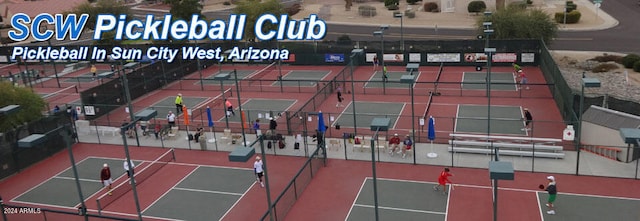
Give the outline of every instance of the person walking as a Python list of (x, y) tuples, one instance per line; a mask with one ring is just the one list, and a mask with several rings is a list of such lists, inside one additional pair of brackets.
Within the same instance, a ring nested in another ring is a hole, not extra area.
[(374, 71), (378, 69), (377, 68), (379, 64), (379, 60), (377, 56), (378, 55), (374, 55), (373, 60), (373, 69)]
[(270, 117), (269, 130), (271, 131), (271, 135), (276, 135), (275, 132), (277, 131), (275, 131), (278, 125), (275, 119), (276, 118)]
[(92, 80), (95, 80), (97, 73), (97, 69), (95, 65), (96, 64), (92, 65), (91, 66), (90, 71), (92, 75)]
[(232, 103), (227, 99), (225, 99), (225, 105), (227, 109), (227, 113), (226, 111), (227, 116), (231, 116), (231, 115), (235, 116), (235, 112), (234, 112)]
[(255, 132), (257, 137), (259, 137), (261, 135), (260, 124), (260, 120), (258, 119), (256, 119), (253, 124), (252, 128)]
[(528, 108), (524, 108), (524, 109), (525, 127), (520, 130), (525, 131), (531, 130), (531, 123), (533, 119), (532, 115), (529, 110)]
[(263, 186), (264, 188), (264, 183), (262, 180), (262, 178), (264, 174), (264, 169), (262, 160), (261, 160), (260, 156), (256, 156), (254, 164), (254, 171), (256, 175), (257, 182), (259, 182), (262, 188)]
[(112, 185), (113, 181), (111, 177), (111, 172), (109, 166), (108, 168), (108, 164), (104, 163), (106, 164), (103, 164), (103, 167), (100, 174), (101, 180), (103, 184), (108, 190), (108, 195), (112, 195), (111, 189), (112, 191)]
[(446, 184), (448, 183), (452, 185), (453, 184), (449, 179), (450, 176), (452, 176), (454, 175), (450, 173), (450, 169), (448, 168), (444, 168), (444, 169), (440, 174), (438, 178), (438, 184), (432, 188), (436, 191), (438, 191), (440, 186), (442, 186), (443, 187), (442, 192), (443, 196), (447, 194), (446, 189)]
[(171, 111), (169, 111), (169, 112), (166, 118), (167, 118), (168, 123), (170, 127), (171, 127), (175, 126), (175, 122), (176, 118), (175, 114)]
[(176, 96), (175, 101), (176, 109), (176, 113), (179, 114), (182, 112), (183, 101), (182, 94), (180, 93)]
[(385, 64), (383, 67), (383, 80), (384, 82), (388, 82), (387, 66)]
[(342, 88), (339, 84), (336, 90), (338, 102), (336, 105), (336, 108), (340, 106), (343, 107), (342, 101), (344, 100), (342, 96)]
[(547, 214), (553, 215), (555, 214), (555, 210), (554, 203), (556, 199), (557, 194), (557, 190), (555, 178), (554, 176), (547, 176), (548, 184), (546, 188), (545, 187), (545, 191), (547, 191), (549, 196), (546, 205), (548, 209)]
[(123, 167), (129, 178), (132, 178), (130, 177), (134, 176), (134, 171), (135, 165), (132, 160), (129, 160), (128, 163), (126, 159), (123, 164)]

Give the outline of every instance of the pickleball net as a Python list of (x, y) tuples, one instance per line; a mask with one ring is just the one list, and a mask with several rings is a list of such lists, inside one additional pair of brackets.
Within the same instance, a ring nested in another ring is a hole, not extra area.
[[(158, 158), (153, 161), (145, 167), (138, 171), (134, 170), (134, 174), (135, 184), (138, 185), (140, 184), (157, 172), (165, 166), (171, 161), (175, 161), (175, 155), (173, 147)], [(132, 186), (129, 181), (129, 179), (127, 179), (111, 190), (111, 194), (108, 192), (103, 194), (96, 199), (99, 213), (106, 207), (127, 193), (132, 190)]]
[(276, 67), (276, 62), (273, 62), (267, 66), (266, 67), (255, 72), (247, 77), (249, 86), (250, 86), (257, 82), (260, 82), (262, 78), (273, 71), (275, 71), (277, 66)]

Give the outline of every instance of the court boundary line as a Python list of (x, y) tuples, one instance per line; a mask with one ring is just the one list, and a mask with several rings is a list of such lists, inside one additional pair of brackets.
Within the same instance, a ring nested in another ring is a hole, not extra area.
[[(335, 127), (335, 126), (340, 118), (341, 118), (343, 114), (353, 114), (352, 112), (348, 113), (347, 112), (347, 108), (344, 108), (337, 116), (333, 122), (331, 123), (331, 127)], [(400, 113), (393, 115), (396, 116), (396, 122), (395, 120), (393, 127), (390, 129), (395, 129), (398, 122), (401, 114), (404, 108), (405, 105), (406, 107), (406, 102), (402, 102), (403, 106), (403, 108), (401, 108)], [(358, 112), (355, 114), (375, 115), (392, 115), (392, 113), (362, 113)], [(341, 127), (350, 128), (355, 128), (355, 125), (340, 125)], [(399, 103), (397, 102), (368, 102), (369, 103)], [(350, 101), (346, 107), (350, 107), (353, 102), (354, 101)], [(367, 102), (367, 101), (361, 101), (363, 102)]]
[[(12, 201), (14, 202), (27, 205), (33, 205), (43, 207), (55, 208), (62, 209), (77, 211), (77, 208), (70, 207), (64, 206), (54, 205), (39, 203), (32, 202), (16, 201)], [(107, 213), (117, 215), (132, 217), (138, 217), (138, 215), (136, 214), (131, 214), (112, 211), (103, 210), (100, 212), (105, 213)], [(143, 215), (143, 217), (158, 219), (162, 219), (176, 221), (182, 221), (182, 220), (159, 217), (158, 217)], [(93, 212), (97, 214), (99, 210), (93, 209), (87, 209), (87, 211)]]
[[(96, 183), (102, 183), (102, 181), (101, 180), (87, 179), (82, 178), (78, 178), (79, 181), (89, 182)], [(68, 180), (75, 180), (75, 178), (71, 177), (67, 177), (57, 176), (53, 178)]]
[[(513, 74), (513, 72), (492, 72), (492, 74), (500, 74), (507, 75), (507, 74), (511, 75), (512, 79), (508, 80), (496, 80), (495, 82), (498, 83), (513, 83), (513, 84), (515, 88), (513, 91), (518, 92), (518, 87), (517, 85), (518, 83)], [(485, 90), (486, 92), (486, 86), (485, 89), (465, 89), (464, 86), (464, 79), (465, 73), (482, 73), (480, 72), (469, 72), (463, 71), (463, 73), (461, 81), (461, 90), (473, 90), (477, 91), (480, 90)], [(485, 81), (473, 81), (471, 80), (467, 82), (471, 83), (485, 83), (486, 85), (486, 73), (484, 73), (485, 79)], [(505, 90), (497, 89), (495, 90), (500, 91), (511, 91), (513, 90), (509, 89)], [(493, 83), (494, 82), (492, 79), (491, 83)]]
[[(376, 82), (372, 80), (376, 75), (376, 74), (378, 71), (376, 69), (371, 76), (365, 83), (363, 86), (363, 88), (370, 88), (375, 89), (384, 88), (382, 87), (368, 87), (368, 84), (371, 82)], [(418, 71), (416, 75), (416, 82), (413, 83), (411, 87), (414, 88), (415, 88), (416, 83), (418, 78), (419, 78), (422, 71)], [(388, 71), (387, 74), (391, 73), (390, 72), (402, 73), (406, 73), (408, 72), (396, 71)], [(388, 87), (388, 86), (385, 88), (400, 89), (405, 88), (403, 87)], [(391, 82), (388, 78), (386, 83), (402, 83), (400, 82)], [(381, 78), (382, 80), (380, 81), (384, 81), (384, 77)], [(383, 75), (384, 76), (384, 72)]]
[[(281, 111), (276, 113), (277, 116), (277, 113), (281, 113), (287, 111), (299, 101), (298, 99), (268, 99), (268, 100), (280, 100), (293, 101), (292, 103), (283, 110), (278, 110)], [(222, 117), (218, 119), (218, 123), (224, 120), (229, 116), (226, 116), (226, 105), (224, 108), (225, 111), (225, 115)], [(239, 122), (234, 121), (228, 123), (242, 123), (242, 119), (241, 118)], [(241, 105), (243, 105), (253, 99), (254, 98), (250, 98)], [(268, 98), (259, 98), (257, 99), (267, 100), (267, 99)], [(234, 110), (239, 110), (239, 108), (235, 108)], [(264, 119), (268, 119), (266, 118), (261, 118)], [(273, 117), (275, 116), (271, 116), (269, 117)], [(247, 128), (245, 129), (249, 129), (251, 128)], [(251, 110), (250, 108), (249, 110)], [(280, 118), (279, 116), (278, 118)], [(243, 110), (244, 112), (244, 109)], [(264, 112), (264, 109), (263, 110)], [(277, 121), (277, 118), (276, 119)]]
[(140, 212), (143, 213), (145, 212), (154, 205), (167, 194), (176, 186), (178, 185), (188, 177), (196, 171), (199, 167), (194, 167), (187, 175), (182, 178), (175, 184), (161, 195), (161, 196), (157, 198), (144, 209)]
[[(102, 184), (102, 188), (94, 193), (86, 197), (85, 202), (87, 198), (88, 199), (89, 199), (95, 196), (102, 191), (105, 187), (102, 181), (98, 181)], [(114, 182), (112, 183), (115, 183), (115, 181), (120, 179), (123, 178), (126, 173), (126, 170), (125, 173), (121, 174), (121, 175), (114, 179), (113, 180)], [(80, 206), (81, 204), (82, 203), (78, 203), (77, 205), (76, 203), (76, 208)], [(142, 161), (139, 164), (145, 163)], [(73, 179), (75, 179), (74, 177)], [(135, 167), (134, 168), (135, 170)]]
[[(68, 87), (49, 93), (48, 93), (41, 99), (45, 100), (56, 95), (65, 90), (76, 87), (76, 85), (73, 85)], [(69, 95), (65, 95), (65, 97), (67, 96)], [(79, 93), (80, 92), (76, 93), (79, 94)]]
[[(400, 110), (400, 114), (399, 112), (397, 116), (396, 114), (396, 119), (393, 125), (392, 129), (396, 129), (397, 127), (397, 125), (404, 110), (407, 105), (404, 101), (402, 104), (402, 108)], [(411, 123), (413, 124), (413, 120), (415, 119), (411, 119)], [(415, 137), (411, 137), (411, 138), (415, 140)]]
[[(398, 211), (409, 212), (423, 213), (428, 214), (445, 215), (445, 221), (446, 221), (446, 212), (441, 212), (422, 210), (406, 209), (402, 208), (388, 207), (382, 206), (378, 206), (378, 208), (390, 210), (394, 210)], [(368, 208), (374, 208), (374, 206), (370, 205), (358, 204), (354, 204), (354, 206), (356, 206)]]
[[(186, 166), (203, 167), (208, 167), (223, 168), (234, 169), (245, 170), (249, 170), (253, 171), (253, 169), (237, 167), (222, 166), (208, 165), (195, 164), (191, 163), (174, 162), (170, 162), (167, 164), (178, 165)], [(101, 157), (91, 156), (86, 158), (100, 158), (107, 159), (124, 160), (124, 159), (108, 157)], [(143, 160), (137, 159), (139, 160), (131, 159), (135, 162), (136, 161), (147, 163), (153, 162), (153, 160)], [(124, 173), (123, 175), (120, 176), (124, 176)]]
[(544, 218), (544, 216), (541, 203), (540, 198), (536, 192), (536, 199), (538, 206), (540, 214), (541, 221), (542, 221), (546, 220)]
[(519, 110), (520, 108), (520, 113), (521, 119), (524, 119), (523, 122), (522, 122), (525, 134), (525, 136), (529, 136), (528, 130), (526, 128), (526, 119), (524, 115), (524, 109), (520, 104)]
[(171, 189), (172, 190), (178, 190), (194, 192), (198, 192), (215, 194), (228, 195), (237, 196), (241, 196), (244, 194), (240, 193), (236, 193), (219, 191), (207, 190), (197, 189), (187, 188), (176, 187)]
[(220, 219), (220, 220), (224, 220), (224, 219), (229, 212), (244, 198), (251, 189), (253, 189), (257, 182), (253, 181), (255, 182), (252, 182), (251, 186), (249, 186), (241, 196), (232, 204), (230, 208), (229, 207), (225, 213), (224, 213)]
[[(312, 83), (314, 84), (313, 85), (305, 86), (300, 86), (300, 85), (297, 87), (313, 87), (318, 85), (318, 82), (323, 81), (324, 81), (324, 79), (331, 75), (332, 71), (333, 70), (330, 70), (324, 74), (324, 76), (318, 80), (316, 79), (290, 79), (293, 81), (316, 81)], [(299, 71), (304, 72), (304, 71), (313, 72), (319, 72), (321, 71), (313, 70), (289, 70), (284, 76), (283, 74), (281, 80), (286, 80), (285, 78), (295, 71)], [(279, 80), (275, 80), (277, 81), (272, 82), (270, 86), (277, 86), (277, 82), (279, 82)], [(291, 86), (286, 86), (289, 87)]]
[[(232, 72), (235, 70), (219, 70), (206, 77), (203, 76), (201, 79), (196, 79), (196, 82), (192, 83), (195, 85), (200, 85), (200, 82), (202, 82), (202, 85), (211, 86), (216, 86), (213, 84), (219, 85), (220, 80), (221, 81), (234, 81), (228, 86), (234, 86), (235, 84), (235, 79), (219, 80), (215, 80), (214, 78), (217, 74), (221, 74), (223, 71), (227, 71)], [(253, 75), (259, 70), (240, 70), (234, 69), (237, 71), (252, 71), (252, 72), (242, 78), (238, 79), (238, 83), (242, 80), (247, 79), (249, 75)], [(208, 83), (204, 83), (208, 81), (216, 81), (212, 84)], [(186, 79), (189, 80), (191, 79)]]
[(458, 121), (459, 117), (460, 109), (461, 104), (457, 104), (456, 111), (454, 126), (453, 131), (455, 133), (459, 132), (457, 130)]
[(362, 183), (354, 199), (353, 200), (348, 212), (344, 220), (347, 221), (350, 216), (351, 213), (353, 209), (356, 202), (360, 195), (363, 191), (362, 191), (366, 182), (368, 178), (369, 177), (365, 177), (365, 179), (363, 179)]
[[(28, 192), (32, 191), (33, 189), (37, 188), (55, 177), (56, 177), (68, 170), (73, 166), (67, 166), (67, 167), (63, 169), (63, 170), (48, 178), (34, 186), (19, 194), (10, 200), (11, 201), (17, 201), (15, 200)], [(88, 158), (85, 158), (77, 162), (75, 162), (76, 165), (85, 161)]]

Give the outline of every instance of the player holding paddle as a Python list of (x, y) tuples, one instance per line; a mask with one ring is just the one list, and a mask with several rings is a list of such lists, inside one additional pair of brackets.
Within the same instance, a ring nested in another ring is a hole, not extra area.
[(449, 168), (444, 168), (444, 169), (440, 174), (438, 178), (438, 185), (437, 185), (432, 188), (436, 191), (438, 191), (440, 186), (442, 186), (443, 187), (442, 192), (443, 196), (447, 194), (446, 189), (446, 183), (452, 184), (451, 185), (452, 191), (453, 189), (453, 184), (449, 179), (448, 177), (453, 176), (453, 174), (451, 174)]
[(543, 184), (540, 184), (539, 187), (542, 191), (543, 190), (547, 191), (549, 195), (547, 204), (546, 205), (548, 208), (547, 214), (554, 215), (555, 211), (553, 203), (554, 203), (557, 195), (557, 190), (556, 186), (555, 177), (553, 176), (548, 176), (547, 179), (549, 182), (546, 188)]
[(257, 181), (260, 183), (261, 187), (264, 187), (264, 184), (262, 180), (263, 174), (264, 172), (263, 163), (260, 157), (258, 156), (256, 156), (254, 164), (254, 173), (255, 171)]

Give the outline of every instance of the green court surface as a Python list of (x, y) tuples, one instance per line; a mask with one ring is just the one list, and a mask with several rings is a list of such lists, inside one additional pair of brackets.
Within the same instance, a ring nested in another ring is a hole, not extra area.
[[(401, 80), (402, 75), (407, 75), (410, 73), (408, 72), (396, 72), (390, 71), (387, 73), (388, 77), (387, 82), (383, 84), (383, 72), (381, 71), (376, 71), (365, 85), (366, 88), (384, 88), (382, 87), (391, 88), (409, 88), (409, 84), (405, 83), (400, 83), (400, 78)], [(418, 72), (416, 77), (415, 78), (416, 80), (419, 76), (421, 72)]]
[[(524, 126), (522, 111), (520, 106), (498, 106), (492, 105), (490, 110), (491, 118), (490, 129), (492, 134), (526, 135), (527, 131), (521, 130)], [(486, 105), (459, 105), (456, 119), (455, 128), (455, 133), (487, 133), (487, 117), (488, 109)]]
[[(266, 119), (266, 113), (277, 115), (277, 114), (287, 110), (298, 100), (278, 99), (258, 99), (252, 98), (247, 101), (242, 105), (242, 109), (245, 113), (247, 118), (247, 122), (249, 122), (259, 118), (261, 118), (262, 124), (268, 124), (268, 119)], [(241, 122), (241, 116), (238, 107), (234, 106), (235, 115), (229, 116), (228, 119), (231, 122)], [(220, 120), (223, 121), (224, 117)], [(260, 114), (263, 117), (259, 117)], [(247, 125), (250, 127), (253, 125)]]
[[(202, 83), (208, 85), (218, 85), (222, 82), (223, 85), (234, 85), (235, 83), (235, 77), (233, 71), (234, 70), (223, 70), (215, 73), (205, 77), (204, 75), (203, 78)], [(250, 77), (255, 71), (253, 70), (236, 70), (237, 76), (239, 81), (246, 78)], [(226, 80), (214, 80), (215, 76), (221, 73), (228, 73), (230, 74), (230, 78)], [(197, 81), (193, 84), (201, 84), (199, 83), (201, 82)]]
[(624, 221), (639, 220), (640, 216), (638, 210), (640, 207), (640, 199), (619, 198), (615, 197), (597, 196), (573, 194), (565, 194), (559, 193), (554, 204), (556, 214), (550, 215), (546, 213), (547, 209), (545, 205), (547, 202), (548, 194), (544, 192), (537, 193), (542, 216), (544, 221), (591, 221), (614, 220)]
[[(80, 204), (78, 196), (75, 180), (72, 168), (69, 168), (64, 171), (13, 199), (12, 201), (30, 203), (44, 204), (51, 205), (74, 208)], [(108, 164), (112, 173), (112, 179), (115, 180), (119, 177), (125, 174), (123, 167), (123, 160), (119, 159), (103, 158), (95, 158), (91, 157), (76, 163), (77, 172), (82, 191), (82, 195), (86, 198), (101, 190), (103, 186), (100, 180), (100, 173), (104, 163)], [(134, 161), (134, 165), (139, 165), (141, 161)]]
[(369, 128), (373, 118), (390, 118), (390, 123), (389, 128), (395, 128), (395, 124), (401, 112), (404, 107), (405, 103), (387, 102), (361, 102), (357, 101), (355, 106), (356, 114), (356, 121), (354, 124), (353, 109), (354, 105), (351, 102), (338, 117), (335, 121), (334, 125), (340, 125), (344, 127), (354, 127), (357, 123), (357, 127), (364, 127)]
[(249, 190), (256, 180), (253, 170), (249, 169), (241, 169), (200, 166), (144, 211), (143, 214), (149, 216), (185, 220), (221, 220), (224, 216), (245, 193)]
[[(448, 195), (444, 195), (437, 191), (429, 191), (436, 183), (383, 179), (378, 178), (377, 183), (378, 211), (380, 220), (419, 220), (444, 221), (446, 217), (448, 200)], [(346, 220), (353, 221), (364, 221), (375, 220), (375, 207), (373, 189), (373, 179), (367, 178), (361, 188), (357, 198), (352, 207)]]
[[(177, 116), (182, 114), (176, 114), (175, 96), (171, 96), (157, 102), (150, 106), (144, 109), (148, 109), (157, 110), (157, 118), (165, 118), (169, 111), (171, 111)], [(198, 106), (208, 98), (204, 97), (187, 97), (183, 96), (183, 103), (186, 107), (191, 109)]]
[[(517, 87), (514, 77), (512, 73), (504, 72), (493, 72), (491, 75), (491, 89), (495, 90), (516, 91)], [(462, 89), (473, 90), (486, 90), (486, 80), (487, 72), (463, 72)]]
[[(99, 78), (97, 76), (95, 77), (92, 76), (92, 73), (87, 73), (74, 77), (65, 77), (67, 78), (63, 81), (68, 83), (83, 82), (91, 82)], [(98, 75), (102, 73), (111, 72), (107, 70), (98, 70), (96, 73), (96, 75)]]
[[(305, 70), (296, 70), (294, 71), (290, 71), (281, 78), (285, 81), (282, 81), (283, 86), (292, 87), (298, 87), (296, 86), (305, 87), (313, 87), (317, 85), (317, 82), (322, 80), (331, 73), (328, 71)], [(272, 83), (272, 86), (276, 86), (280, 84), (279, 80)]]

